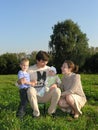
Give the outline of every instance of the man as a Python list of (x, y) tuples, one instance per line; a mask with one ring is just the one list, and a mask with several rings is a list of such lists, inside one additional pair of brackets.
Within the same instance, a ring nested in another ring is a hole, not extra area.
[[(50, 115), (54, 115), (54, 112), (55, 114), (57, 104), (60, 98), (61, 93), (60, 89), (56, 87), (55, 89), (51, 89), (51, 90), (45, 93), (43, 97), (38, 96), (37, 92), (44, 86), (44, 83), (45, 81), (50, 67), (48, 66), (47, 65), (49, 59), (49, 55), (44, 51), (39, 51), (36, 56), (36, 64), (32, 66), (29, 67), (28, 72), (30, 75), (30, 79), (32, 83), (32, 87), (28, 88), (27, 92), (28, 98), (28, 99), (33, 110), (33, 115), (34, 117), (38, 117), (40, 116), (40, 112), (38, 107), (38, 103), (43, 103), (50, 102), (50, 105), (48, 109), (48, 114)], [(25, 83), (25, 80), (23, 79), (20, 81), (18, 81), (19, 84), (19, 82), (21, 83)]]

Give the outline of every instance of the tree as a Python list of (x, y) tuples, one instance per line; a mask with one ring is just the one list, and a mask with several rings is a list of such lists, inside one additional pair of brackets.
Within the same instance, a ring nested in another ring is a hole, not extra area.
[(93, 55), (88, 58), (85, 63), (83, 67), (84, 68), (86, 73), (98, 73), (98, 53), (97, 53)]
[(7, 53), (0, 56), (0, 71), (1, 69), (0, 74), (14, 74), (18, 72), (19, 68), (19, 60), (17, 58), (17, 54), (13, 53)]
[(32, 65), (36, 63), (36, 57), (37, 51), (33, 51), (30, 55), (29, 57), (30, 63), (30, 65)]
[(19, 70), (20, 68), (19, 63), (20, 65), (20, 60), (25, 57), (27, 57), (29, 59), (30, 63), (30, 65), (35, 63), (36, 61), (36, 53), (38, 53), (34, 51), (34, 52), (31, 53), (33, 54), (28, 54), (27, 56), (27, 54), (23, 52), (19, 53), (6, 53), (2, 55), (0, 55), (0, 74), (16, 74)]
[(71, 20), (67, 20), (63, 22), (59, 22), (51, 29), (53, 29), (53, 33), (50, 37), (51, 41), (49, 43), (49, 50), (53, 57), (53, 59), (55, 66), (59, 69), (61, 66), (62, 62), (64, 62), (64, 60), (68, 59), (73, 61), (81, 67), (84, 63), (87, 56), (89, 47), (88, 46), (88, 39), (86, 38), (86, 34), (82, 32), (77, 24), (78, 23), (75, 23)]
[(89, 51), (90, 55), (94, 55), (94, 54), (98, 53), (98, 47), (92, 47), (92, 45), (89, 49)]
[(7, 63), (6, 59), (2, 56), (0, 56), (0, 74), (6, 74), (7, 68)]

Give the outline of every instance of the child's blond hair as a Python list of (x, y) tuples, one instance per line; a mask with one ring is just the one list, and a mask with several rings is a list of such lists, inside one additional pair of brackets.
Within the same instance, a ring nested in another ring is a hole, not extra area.
[(20, 64), (22, 64), (26, 62), (29, 62), (29, 59), (27, 58), (22, 58), (20, 62)]

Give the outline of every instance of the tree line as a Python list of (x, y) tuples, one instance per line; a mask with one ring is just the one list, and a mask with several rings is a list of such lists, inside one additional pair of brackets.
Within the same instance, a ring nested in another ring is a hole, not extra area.
[[(48, 46), (49, 48), (48, 53), (50, 57), (49, 63), (47, 63), (51, 66), (52, 65), (56, 67), (59, 74), (60, 73), (61, 73), (60, 69), (62, 64), (64, 61), (65, 60), (70, 60), (74, 61), (75, 64), (79, 65), (80, 69), (78, 70), (82, 73), (98, 73), (98, 47), (89, 47), (88, 41), (89, 41), (85, 33), (83, 33), (77, 23), (75, 23), (70, 19), (66, 20), (61, 22), (59, 22), (52, 27), (53, 33), (54, 34), (50, 35), (50, 40)], [(33, 51), (32, 53), (28, 55), (25, 53), (7, 53), (0, 55), (0, 74), (16, 74), (20, 68), (19, 67), (19, 63), (21, 58), (26, 57), (28, 57), (30, 61), (30, 65), (35, 64), (36, 62), (36, 55), (37, 51)]]
[[(37, 51), (36, 52), (32, 52), (32, 53), (28, 55), (24, 53), (7, 53), (0, 56), (0, 74), (17, 74), (18, 70), (19, 72), (20, 66), (19, 68), (20, 59), (24, 57), (28, 57), (30, 61), (30, 65), (32, 65), (36, 63), (36, 58), (35, 58)], [(96, 53), (92, 54), (94, 55), (89, 55), (85, 61), (85, 63), (80, 67), (79, 65), (79, 69), (80, 73), (98, 73), (98, 52)], [(50, 52), (48, 52), (50, 56), (50, 60), (48, 64), (48, 65), (52, 66), (53, 64), (57, 69), (58, 73), (61, 73), (61, 69), (60, 71), (61, 66), (63, 62), (62, 61), (61, 63), (59, 59), (59, 64), (58, 66), (53, 60), (53, 58)], [(59, 65), (60, 67), (58, 67)], [(82, 60), (81, 61), (82, 63)]]

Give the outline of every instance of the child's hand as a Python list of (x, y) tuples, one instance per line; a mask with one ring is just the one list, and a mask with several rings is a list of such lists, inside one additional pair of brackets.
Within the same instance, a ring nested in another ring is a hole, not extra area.
[(31, 80), (31, 85), (34, 86), (38, 83), (36, 82), (38, 81), (34, 80), (32, 82)]
[(25, 78), (22, 78), (18, 80), (18, 84), (26, 84), (27, 82)]
[(65, 97), (65, 92), (62, 92), (61, 95), (63, 97)]
[(58, 85), (54, 84), (50, 87), (50, 91), (51, 90), (55, 88), (57, 88), (57, 86)]

